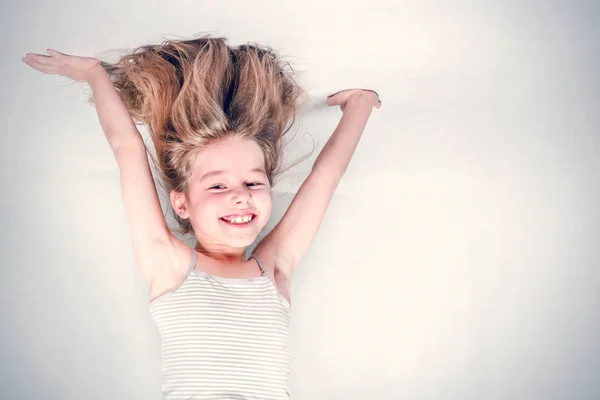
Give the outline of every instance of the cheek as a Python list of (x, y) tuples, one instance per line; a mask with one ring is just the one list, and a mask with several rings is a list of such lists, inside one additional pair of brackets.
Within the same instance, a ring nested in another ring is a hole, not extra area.
[(270, 191), (266, 191), (253, 195), (254, 202), (261, 208), (262, 216), (265, 221), (269, 219), (271, 213), (272, 207), (272, 202), (271, 195)]
[(208, 196), (199, 196), (195, 201), (193, 205), (193, 214), (195, 219), (204, 221), (208, 219), (215, 219), (215, 216), (219, 216), (220, 208), (222, 202), (215, 196)]

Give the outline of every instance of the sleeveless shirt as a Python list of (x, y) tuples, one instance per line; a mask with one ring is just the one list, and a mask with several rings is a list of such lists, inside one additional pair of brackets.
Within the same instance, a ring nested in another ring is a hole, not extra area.
[(290, 364), (291, 312), (289, 302), (279, 294), (275, 286), (266, 273), (262, 262), (257, 255), (251, 255), (257, 262), (263, 274), (256, 278), (226, 278), (213, 276), (195, 269), (197, 252), (192, 249), (192, 257), (186, 278), (180, 287), (153, 300), (150, 305), (150, 312), (159, 332), (161, 344), (162, 399), (212, 399), (289, 399), (288, 387)]

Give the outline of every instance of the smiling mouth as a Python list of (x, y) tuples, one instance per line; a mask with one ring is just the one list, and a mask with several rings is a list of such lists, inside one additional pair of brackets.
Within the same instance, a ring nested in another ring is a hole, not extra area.
[(245, 226), (249, 224), (255, 220), (256, 216), (257, 215), (252, 214), (251, 215), (250, 219), (244, 222), (244, 220), (236, 220), (239, 221), (235, 223), (236, 219), (235, 218), (230, 220), (224, 219), (226, 218), (221, 217), (220, 220), (230, 225), (235, 226)]

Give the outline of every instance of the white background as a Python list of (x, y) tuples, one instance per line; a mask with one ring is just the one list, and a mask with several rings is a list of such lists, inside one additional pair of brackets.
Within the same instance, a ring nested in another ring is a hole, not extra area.
[(0, 79), (1, 138), (0, 255), (0, 399), (160, 399), (159, 341), (149, 313), (146, 287), (134, 266), (129, 233), (122, 204), (118, 168), (82, 85), (35, 71), (19, 61), (24, 54), (54, 48), (73, 55), (104, 56), (110, 51), (206, 32), (229, 38), (230, 44), (256, 42), (269, 45), (287, 57), (313, 99), (302, 112), (286, 161), (292, 161), (316, 147), (312, 157), (295, 168), (274, 192), (273, 227), (341, 117), (340, 109), (324, 106), (325, 96), (344, 88), (363, 87), (378, 90), (384, 107), (374, 111), (353, 159), (335, 195), (316, 240), (299, 267), (293, 283), (293, 347), (291, 394), (296, 399), (592, 399), (600, 394), (599, 222), (600, 182), (599, 94), (600, 36), (596, 27), (600, 11), (596, 2), (366, 1), (186, 1), (182, 0), (12, 1), (0, 13), (3, 48)]

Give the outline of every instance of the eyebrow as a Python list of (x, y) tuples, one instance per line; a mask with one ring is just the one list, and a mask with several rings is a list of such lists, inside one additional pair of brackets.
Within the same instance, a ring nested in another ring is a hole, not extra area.
[[(224, 170), (216, 170), (204, 174), (201, 176), (200, 181), (202, 181), (212, 176), (220, 175), (228, 172), (230, 171)], [(265, 170), (262, 168), (255, 168), (249, 171), (252, 172), (256, 172), (266, 174)]]

